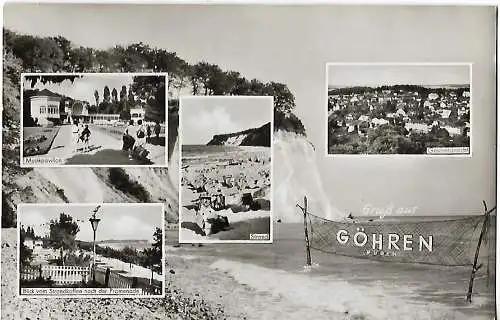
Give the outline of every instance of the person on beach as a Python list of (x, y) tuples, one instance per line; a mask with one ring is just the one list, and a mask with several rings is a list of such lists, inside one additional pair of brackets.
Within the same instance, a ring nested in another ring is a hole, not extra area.
[(134, 121), (130, 120), (123, 134), (123, 145), (122, 150), (127, 151), (128, 153), (129, 160), (133, 160), (132, 153), (135, 142), (135, 138), (134, 138), (136, 131), (134, 125)]

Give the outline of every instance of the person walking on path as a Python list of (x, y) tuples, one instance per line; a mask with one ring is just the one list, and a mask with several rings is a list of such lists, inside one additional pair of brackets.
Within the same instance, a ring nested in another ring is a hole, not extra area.
[(161, 127), (159, 123), (157, 121), (154, 128), (155, 136), (156, 134), (156, 138), (157, 142), (159, 140), (159, 136), (161, 131)]
[(145, 147), (146, 141), (146, 129), (143, 124), (142, 120), (138, 120), (138, 124), (136, 134), (136, 141), (133, 149), (136, 154), (139, 158), (146, 158), (149, 153), (149, 151), (147, 151)]
[(79, 129), (78, 122), (74, 121), (72, 125), (71, 126), (71, 143), (72, 153), (76, 153), (77, 151), (79, 136)]
[(148, 124), (146, 127), (147, 134), (146, 143), (151, 143), (151, 136), (152, 132), (151, 130), (151, 126)]
[(146, 129), (143, 124), (142, 120), (138, 120), (138, 124), (136, 130), (136, 142), (135, 146), (138, 147), (144, 147), (144, 146), (146, 142)]
[(130, 120), (123, 134), (123, 145), (122, 149), (125, 151), (128, 151), (128, 155), (130, 160), (132, 160), (132, 153), (135, 142), (135, 136), (136, 130), (134, 126), (134, 121)]
[(89, 140), (91, 133), (88, 127), (88, 125), (85, 125), (85, 127), (82, 132), (81, 135), (81, 139), (84, 145), (83, 152), (89, 151)]

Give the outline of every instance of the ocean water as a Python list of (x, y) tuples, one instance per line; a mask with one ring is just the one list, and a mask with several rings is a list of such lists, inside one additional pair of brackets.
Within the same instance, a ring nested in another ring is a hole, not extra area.
[[(269, 245), (243, 244), (207, 244), (200, 248), (187, 246), (177, 252), (191, 255), (212, 257), (216, 260), (213, 266), (232, 275), (236, 280), (260, 290), (288, 296), (300, 303), (312, 304), (321, 302), (323, 307), (331, 306), (332, 310), (341, 311), (341, 306), (336, 302), (346, 300), (340, 305), (359, 309), (366, 305), (373, 317), (392, 310), (397, 310), (405, 305), (419, 306), (438, 305), (448, 311), (457, 312), (479, 319), (490, 319), (494, 316), (495, 248), (495, 227), (490, 231), (488, 239), (481, 252), (480, 261), (484, 265), (476, 275), (472, 305), (465, 302), (471, 270), (471, 266), (453, 267), (400, 263), (390, 263), (325, 253), (311, 250), (313, 269), (304, 269), (306, 255), (303, 224), (274, 224), (274, 243)], [(308, 299), (296, 294), (297, 290), (312, 295)], [(409, 317), (411, 319), (430, 318), (428, 314), (424, 316)], [(442, 220), (447, 217), (427, 217), (427, 219)], [(363, 299), (356, 294), (372, 300), (360, 303)], [(345, 291), (345, 296), (338, 296), (338, 291)], [(429, 319), (443, 319), (438, 314)], [(401, 220), (411, 219), (406, 217)]]
[(238, 146), (231, 146), (209, 145), (211, 146), (203, 145), (182, 145), (182, 159), (190, 159), (203, 157), (204, 158), (215, 158), (225, 154), (238, 153), (245, 149)]

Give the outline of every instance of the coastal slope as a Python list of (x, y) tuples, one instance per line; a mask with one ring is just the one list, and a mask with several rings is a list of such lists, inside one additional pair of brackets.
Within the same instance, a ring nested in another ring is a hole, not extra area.
[(241, 146), (255, 146), (270, 147), (271, 139), (271, 123), (269, 122), (262, 126), (257, 128), (253, 128), (238, 132), (216, 135), (206, 144), (208, 145), (218, 145)]

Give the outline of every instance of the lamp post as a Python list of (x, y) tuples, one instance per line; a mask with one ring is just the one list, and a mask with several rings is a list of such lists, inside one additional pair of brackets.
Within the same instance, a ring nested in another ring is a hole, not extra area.
[(96, 232), (100, 219), (96, 218), (95, 215), (97, 211), (96, 209), (93, 213), (92, 217), (89, 220), (91, 224), (93, 231), (93, 266), (92, 264), (93, 281), (95, 284), (95, 262), (96, 248), (96, 242), (95, 244), (96, 237)]

